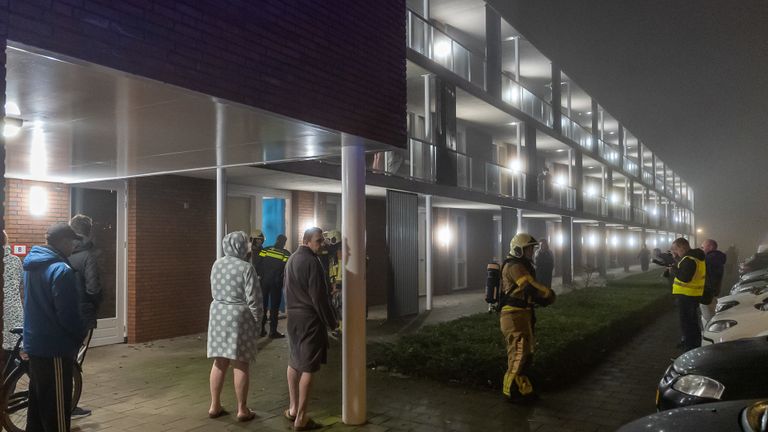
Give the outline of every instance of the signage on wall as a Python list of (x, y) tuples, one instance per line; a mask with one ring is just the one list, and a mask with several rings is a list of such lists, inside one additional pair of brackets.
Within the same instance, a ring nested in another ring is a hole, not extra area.
[(22, 257), (27, 255), (28, 251), (27, 253), (28, 248), (26, 244), (12, 244), (12, 254), (18, 256)]

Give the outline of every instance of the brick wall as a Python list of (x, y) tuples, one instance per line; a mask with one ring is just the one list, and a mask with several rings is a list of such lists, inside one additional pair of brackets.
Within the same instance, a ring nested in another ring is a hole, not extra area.
[(11, 40), (270, 111), (390, 144), (404, 146), (406, 133), (405, 34), (405, 0), (370, 1), (340, 0), (261, 0), (255, 3), (232, 0), (178, 0), (171, 2), (152, 2), (141, 0), (0, 0), (0, 34)]
[(294, 212), (296, 223), (297, 245), (301, 243), (304, 231), (309, 225), (316, 225), (318, 221), (315, 221), (315, 195), (313, 192), (293, 191)]
[(215, 181), (175, 176), (157, 176), (134, 179), (129, 182), (128, 249), (128, 285), (127, 290), (128, 318), (128, 342), (132, 343), (204, 332), (207, 327), (209, 306), (211, 299), (209, 279), (210, 270), (215, 258)]
[[(14, 179), (5, 179), (5, 229), (8, 235), (10, 243), (18, 243), (30, 245), (36, 245), (45, 244), (45, 234), (49, 226), (58, 222), (68, 222), (70, 215), (70, 191), (67, 185), (55, 183), (38, 182)], [(42, 187), (47, 193), (47, 212), (41, 216), (31, 216), (30, 211), (29, 189), (34, 186)]]

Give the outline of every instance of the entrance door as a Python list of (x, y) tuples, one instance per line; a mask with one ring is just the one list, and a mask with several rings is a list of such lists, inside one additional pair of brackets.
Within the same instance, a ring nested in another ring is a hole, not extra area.
[(419, 271), (418, 269), (419, 277), (419, 295), (422, 296), (426, 295), (426, 209), (420, 207), (418, 217), (418, 259)]
[(71, 215), (84, 214), (94, 220), (90, 238), (99, 268), (99, 277), (102, 288), (103, 299), (98, 311), (97, 326), (90, 345), (95, 346), (118, 343), (123, 343), (125, 339), (125, 237), (125, 188), (123, 183), (113, 184), (114, 188), (103, 187), (71, 187)]

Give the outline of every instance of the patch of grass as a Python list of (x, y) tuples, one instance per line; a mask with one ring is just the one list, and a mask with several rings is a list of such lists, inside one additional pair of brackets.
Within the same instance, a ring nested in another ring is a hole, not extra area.
[[(555, 387), (581, 375), (587, 367), (598, 362), (608, 350), (624, 342), (671, 304), (669, 289), (659, 272), (655, 271), (609, 282), (606, 287), (596, 287), (579, 290), (560, 296), (552, 307), (536, 309), (537, 321), (536, 325), (535, 368), (536, 374), (547, 379), (545, 383)], [(482, 313), (423, 328), (412, 334), (403, 336), (395, 343), (376, 343), (369, 346), (369, 358), (379, 365), (384, 365), (405, 374), (478, 386), (500, 387), (502, 377), (506, 369), (506, 355), (505, 346), (499, 327), (499, 315)]]

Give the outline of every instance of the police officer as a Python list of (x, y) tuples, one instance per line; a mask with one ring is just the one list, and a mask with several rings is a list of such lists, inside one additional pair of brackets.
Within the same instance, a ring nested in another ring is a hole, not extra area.
[(673, 255), (679, 259), (678, 263), (670, 269), (670, 273), (674, 277), (672, 291), (678, 308), (682, 337), (682, 348), (687, 351), (701, 346), (701, 334), (698, 315), (699, 302), (704, 292), (706, 277), (705, 253), (700, 249), (692, 249), (687, 239), (681, 237), (674, 241), (671, 248)]
[(265, 312), (262, 319), (260, 336), (266, 336), (267, 310), (269, 310), (269, 337), (273, 339), (285, 337), (277, 331), (278, 317), (279, 308), (282, 298), (283, 281), (285, 265), (291, 253), (284, 248), (287, 240), (285, 235), (280, 234), (277, 238), (275, 245), (261, 250), (259, 253), (261, 272), (261, 284), (263, 305)]
[(501, 290), (499, 302), (500, 314), (500, 327), (506, 342), (508, 361), (508, 366), (503, 383), (503, 394), (514, 402), (524, 401), (535, 397), (534, 387), (528, 374), (533, 361), (535, 312), (534, 305), (546, 306), (555, 302), (555, 293), (548, 287), (536, 281), (536, 275), (532, 260), (535, 246), (539, 244), (531, 235), (524, 233), (517, 233), (510, 242), (510, 252), (502, 267)]

